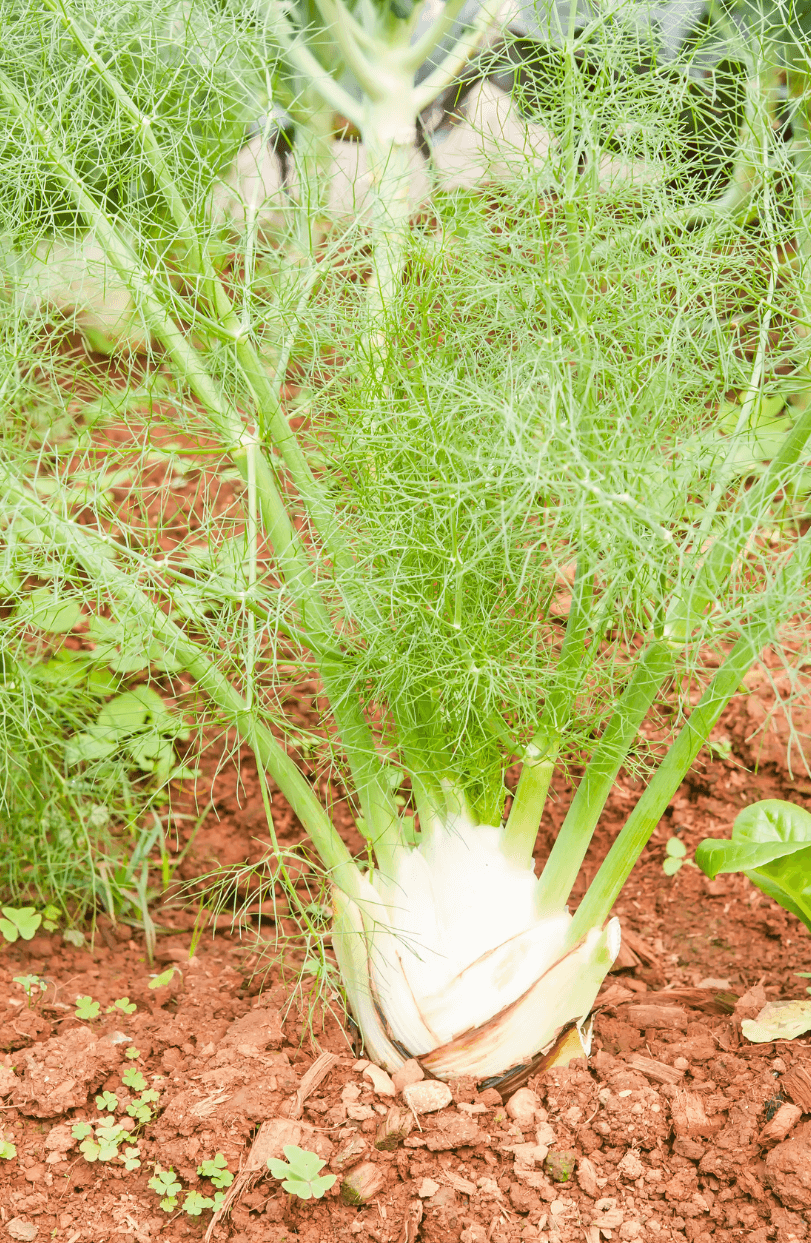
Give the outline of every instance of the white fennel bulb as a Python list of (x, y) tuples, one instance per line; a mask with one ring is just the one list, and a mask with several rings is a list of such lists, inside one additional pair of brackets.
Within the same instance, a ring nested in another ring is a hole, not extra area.
[(336, 904), (335, 946), (346, 979), (351, 978), (350, 1000), (370, 1053), (391, 1066), (413, 1055), (440, 1077), (462, 1074), (492, 1077), (528, 1060), (553, 1043), (562, 1029), (587, 1017), (601, 982), (619, 950), (619, 923), (612, 919), (605, 929), (593, 929), (577, 947), (566, 948), (571, 917), (566, 909), (539, 919), (535, 907), (537, 881), (532, 868), (515, 865), (501, 850), (501, 830), (492, 826), (475, 826), (462, 814), (433, 825), (418, 848), (399, 855), (391, 876), (374, 873), (361, 911), (343, 899)]

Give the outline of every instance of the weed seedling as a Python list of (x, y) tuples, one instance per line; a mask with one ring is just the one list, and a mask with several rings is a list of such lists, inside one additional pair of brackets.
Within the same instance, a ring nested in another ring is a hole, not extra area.
[(153, 1089), (142, 1092), (141, 1096), (132, 1102), (127, 1107), (127, 1113), (139, 1123), (144, 1124), (150, 1121), (153, 1116), (153, 1111), (150, 1106), (159, 1100), (159, 1093)]
[(3, 918), (0, 918), (0, 934), (8, 942), (12, 943), (17, 941), (20, 936), (25, 940), (32, 940), (42, 921), (42, 915), (36, 912), (34, 907), (25, 907), (21, 908), (3, 907), (2, 912)]
[(112, 1013), (117, 1010), (127, 1014), (131, 1014), (135, 1012), (137, 1008), (136, 1004), (130, 1001), (129, 996), (125, 996), (115, 1000), (112, 1005), (107, 1008), (106, 1013)]
[(19, 984), (30, 1001), (37, 990), (41, 993), (45, 991), (47, 987), (46, 981), (43, 978), (33, 974), (29, 974), (13, 978), (15, 983)]
[(100, 1112), (108, 1111), (112, 1113), (118, 1106), (119, 1102), (117, 1096), (112, 1092), (105, 1090), (103, 1093), (96, 1096), (95, 1101), (96, 1105)]
[(129, 1046), (125, 1051), (125, 1055), (129, 1060), (134, 1060), (140, 1057), (140, 1051), (134, 1046)]
[(17, 1154), (16, 1146), (13, 1142), (5, 1140), (0, 1140), (0, 1159), (5, 1160), (12, 1160)]
[(176, 971), (179, 973), (179, 969), (174, 966), (170, 966), (167, 970), (152, 978), (147, 986), (151, 989), (157, 989), (168, 985), (171, 981)]
[(294, 1145), (284, 1145), (286, 1162), (270, 1157), (267, 1162), (271, 1175), (275, 1178), (281, 1180), (283, 1189), (303, 1200), (322, 1197), (335, 1183), (337, 1175), (331, 1174), (318, 1176), (325, 1162), (314, 1153), (300, 1148)]
[(210, 1180), (215, 1188), (223, 1189), (229, 1186), (233, 1181), (234, 1175), (228, 1170), (226, 1160), (222, 1152), (217, 1152), (213, 1159), (203, 1161), (197, 1171), (199, 1176)]
[(669, 839), (666, 844), (666, 857), (662, 864), (663, 870), (667, 876), (674, 876), (682, 867), (687, 853), (687, 848), (679, 838), (674, 836)]
[(204, 1210), (214, 1207), (214, 1200), (201, 1194), (201, 1193), (195, 1190), (188, 1190), (182, 1206), (184, 1212), (190, 1216), (200, 1216)]
[(147, 1086), (146, 1080), (142, 1073), (134, 1067), (130, 1066), (124, 1069), (121, 1076), (123, 1084), (134, 1091), (141, 1092), (145, 1090)]
[(83, 995), (76, 998), (75, 1011), (75, 1016), (81, 1020), (88, 1021), (98, 1018), (100, 1011), (100, 1003), (93, 1001), (91, 997), (87, 995)]
[(161, 1197), (160, 1206), (165, 1212), (172, 1212), (177, 1207), (177, 1198), (182, 1189), (181, 1185), (177, 1180), (173, 1170), (163, 1170), (160, 1165), (156, 1163), (154, 1176), (148, 1182), (148, 1186), (152, 1189)]

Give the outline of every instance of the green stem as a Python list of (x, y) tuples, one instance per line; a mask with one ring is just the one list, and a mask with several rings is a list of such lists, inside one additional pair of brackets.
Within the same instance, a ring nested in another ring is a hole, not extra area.
[(535, 843), (562, 734), (572, 714), (576, 697), (584, 672), (585, 641), (588, 633), (593, 593), (593, 570), (591, 560), (584, 552), (578, 560), (566, 629), (556, 670), (554, 685), (547, 698), (537, 731), (529, 745), (508, 819), (502, 837), (501, 849), (518, 867), (531, 867)]
[[(794, 215), (797, 239), (798, 282), (804, 320), (798, 327), (798, 335), (807, 342), (811, 334), (811, 74), (806, 70), (789, 70), (789, 88), (796, 105), (792, 115), (794, 134)], [(805, 361), (800, 373), (803, 384), (803, 393), (797, 404), (811, 404), (811, 363)]]
[(257, 746), (260, 758), (306, 830), (333, 880), (345, 893), (357, 898), (360, 892), (360, 875), (347, 849), (307, 781), (268, 729), (256, 721), (245, 701), (200, 647), (189, 639), (111, 559), (105, 541), (71, 520), (57, 517), (41, 502), (30, 496), (8, 468), (0, 466), (0, 473), (7, 501), (12, 501), (15, 515), (27, 518), (45, 535), (50, 544), (77, 558), (96, 585), (107, 590), (146, 632), (156, 637), (224, 714), (246, 742)]
[(674, 650), (666, 643), (654, 641), (637, 661), (633, 674), (612, 716), (588, 765), (544, 867), (539, 883), (536, 904), (539, 915), (559, 911), (568, 899), (588, 850), (596, 826), (621, 766), (662, 683), (674, 668)]
[[(600, 925), (607, 919), (613, 905), (641, 853), (727, 704), (739, 689), (743, 678), (779, 625), (780, 615), (774, 608), (765, 607), (760, 619), (755, 619), (734, 645), (668, 752), (612, 846), (574, 916), (569, 933), (570, 944), (574, 944), (591, 928)], [(789, 573), (803, 577), (807, 572), (808, 547), (811, 537), (806, 533), (795, 547), (794, 558), (780, 578), (785, 582)]]

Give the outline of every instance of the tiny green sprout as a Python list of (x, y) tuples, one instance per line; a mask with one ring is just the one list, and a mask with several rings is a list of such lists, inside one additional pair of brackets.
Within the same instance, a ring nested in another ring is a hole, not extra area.
[(172, 965), (168, 969), (151, 979), (148, 986), (151, 989), (157, 989), (165, 986), (169, 984), (177, 971), (179, 974), (179, 969)]
[(147, 1086), (146, 1080), (142, 1073), (133, 1066), (128, 1066), (123, 1070), (121, 1078), (124, 1085), (133, 1090), (139, 1092), (143, 1091)]
[(30, 999), (34, 990), (45, 991), (47, 987), (46, 981), (41, 977), (33, 974), (23, 975), (24, 976), (13, 977), (15, 983), (19, 985)]
[(139, 1123), (145, 1123), (150, 1121), (153, 1115), (153, 1111), (150, 1107), (151, 1104), (158, 1101), (159, 1097), (159, 1093), (153, 1089), (142, 1092), (141, 1096), (132, 1102), (127, 1107), (127, 1113)]
[(119, 1103), (118, 1098), (113, 1092), (106, 1090), (95, 1097), (95, 1102), (98, 1109), (102, 1112), (107, 1111), (114, 1112)]
[(210, 1197), (206, 1197), (196, 1190), (188, 1190), (182, 1206), (184, 1212), (190, 1216), (200, 1216), (203, 1211), (214, 1206), (214, 1201)]
[(285, 1162), (269, 1157), (267, 1164), (271, 1174), (274, 1178), (282, 1180), (283, 1189), (303, 1200), (322, 1197), (335, 1183), (337, 1175), (331, 1174), (318, 1176), (325, 1163), (317, 1154), (294, 1145), (284, 1145)]
[(165, 1212), (171, 1212), (177, 1205), (177, 1198), (182, 1189), (181, 1185), (177, 1180), (173, 1170), (163, 1170), (160, 1165), (156, 1163), (154, 1176), (148, 1182), (148, 1186), (161, 1197), (160, 1206)]
[(5, 1160), (12, 1160), (17, 1154), (16, 1146), (13, 1142), (6, 1140), (0, 1140), (0, 1159)]
[(724, 736), (716, 740), (708, 740), (708, 748), (714, 755), (723, 760), (728, 760), (732, 752), (732, 742), (728, 737)]
[[(807, 979), (811, 979), (811, 972), (794, 972), (795, 976)], [(811, 986), (807, 986), (806, 991), (811, 995)]]
[(106, 1013), (111, 1013), (118, 1010), (126, 1014), (131, 1014), (135, 1012), (137, 1008), (136, 1004), (130, 1001), (129, 996), (125, 996), (115, 1000), (112, 1005), (106, 1009)]
[(34, 936), (42, 921), (42, 916), (36, 912), (34, 907), (25, 907), (21, 908), (3, 907), (2, 914), (4, 918), (0, 918), (0, 934), (7, 941), (13, 943), (20, 937), (26, 940), (31, 940)]
[(89, 995), (80, 995), (75, 1000), (75, 1014), (78, 1019), (83, 1020), (92, 1020), (98, 1017), (100, 1010), (100, 1003), (93, 1001)]
[(234, 1176), (228, 1169), (226, 1159), (221, 1152), (217, 1152), (213, 1159), (203, 1161), (198, 1168), (198, 1175), (211, 1181), (215, 1188), (221, 1189), (227, 1187), (233, 1182)]
[(96, 1127), (96, 1138), (99, 1145), (98, 1160), (103, 1161), (109, 1161), (115, 1159), (118, 1155), (118, 1147), (125, 1137), (129, 1138), (130, 1133), (124, 1128), (110, 1121)]
[(666, 857), (663, 863), (663, 870), (667, 876), (671, 876), (675, 875), (683, 865), (685, 857), (687, 853), (687, 849), (683, 842), (677, 837), (671, 837), (666, 844)]
[(92, 1134), (93, 1129), (91, 1125), (86, 1122), (78, 1122), (73, 1125), (71, 1132), (72, 1137), (80, 1141), (85, 1139)]
[(60, 908), (50, 904), (45, 907), (43, 914), (43, 921), (42, 925), (45, 930), (49, 932), (56, 931), (61, 914)]
[(128, 1171), (132, 1171), (140, 1167), (141, 1163), (140, 1158), (140, 1149), (134, 1146), (132, 1147), (126, 1147), (123, 1152), (119, 1154), (120, 1158), (124, 1165), (124, 1168)]
[(125, 1055), (128, 1059), (132, 1060), (136, 1059), (140, 1057), (140, 1051), (134, 1046), (129, 1046), (125, 1051)]

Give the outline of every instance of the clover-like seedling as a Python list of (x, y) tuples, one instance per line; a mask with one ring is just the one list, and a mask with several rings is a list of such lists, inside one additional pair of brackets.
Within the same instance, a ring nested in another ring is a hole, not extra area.
[(274, 1178), (282, 1180), (283, 1189), (303, 1200), (322, 1197), (335, 1183), (337, 1175), (331, 1174), (318, 1176), (325, 1163), (317, 1154), (294, 1145), (284, 1145), (285, 1162), (269, 1157), (267, 1164), (271, 1174)]
[(226, 1159), (221, 1152), (217, 1152), (214, 1158), (202, 1162), (197, 1171), (199, 1176), (210, 1180), (215, 1188), (222, 1189), (227, 1187), (233, 1182), (234, 1176), (228, 1169)]
[(99, 1145), (98, 1161), (109, 1161), (117, 1157), (119, 1144), (125, 1139), (130, 1137), (130, 1132), (120, 1125), (110, 1121), (96, 1127), (96, 1139)]
[(214, 1202), (212, 1198), (204, 1196), (203, 1194), (195, 1190), (188, 1190), (182, 1206), (184, 1212), (190, 1216), (200, 1216), (202, 1212), (206, 1209), (214, 1207)]
[(43, 978), (34, 974), (28, 974), (12, 978), (19, 985), (30, 999), (36, 991), (43, 992), (47, 989), (47, 983)]
[(176, 1177), (173, 1170), (163, 1170), (160, 1165), (156, 1163), (154, 1176), (148, 1182), (148, 1186), (161, 1196), (160, 1207), (166, 1212), (171, 1212), (177, 1205), (177, 1198), (182, 1190), (182, 1186)]
[(92, 1126), (86, 1122), (78, 1122), (73, 1125), (71, 1132), (72, 1138), (82, 1141), (92, 1134), (93, 1130)]
[(147, 1081), (141, 1072), (136, 1068), (132, 1066), (128, 1066), (123, 1071), (121, 1076), (123, 1084), (127, 1087), (137, 1092), (145, 1090), (147, 1086)]
[(42, 921), (42, 916), (36, 912), (34, 907), (25, 907), (21, 908), (3, 907), (0, 922), (0, 934), (7, 941), (11, 943), (16, 942), (19, 937), (25, 940), (31, 940), (34, 936)]
[(136, 1146), (131, 1146), (124, 1149), (123, 1153), (119, 1154), (120, 1160), (123, 1162), (125, 1170), (132, 1171), (140, 1167), (141, 1163), (140, 1158), (140, 1149)]
[(16, 1156), (17, 1152), (16, 1146), (13, 1142), (6, 1140), (0, 1140), (0, 1160), (11, 1160)]
[(107, 1111), (114, 1112), (119, 1103), (118, 1098), (113, 1092), (106, 1090), (95, 1097), (95, 1102), (98, 1109), (102, 1112)]
[(136, 1004), (130, 1001), (129, 996), (125, 996), (115, 1000), (111, 1006), (107, 1007), (106, 1013), (112, 1013), (117, 1010), (127, 1014), (131, 1014), (135, 1012), (137, 1008)]
[(140, 1057), (140, 1051), (134, 1046), (129, 1046), (125, 1051), (125, 1055), (129, 1060), (134, 1060)]
[(152, 1119), (153, 1111), (150, 1106), (159, 1100), (159, 1093), (153, 1089), (142, 1092), (140, 1097), (130, 1103), (127, 1107), (127, 1113), (138, 1122), (143, 1124), (148, 1122)]
[(666, 844), (666, 856), (662, 866), (666, 875), (670, 876), (674, 875), (679, 871), (683, 864), (687, 853), (687, 848), (679, 838), (674, 836), (669, 839)]
[(97, 1018), (100, 1012), (100, 1003), (96, 1002), (88, 995), (81, 995), (76, 998), (75, 1005), (75, 1014), (78, 1019), (88, 1021)]

